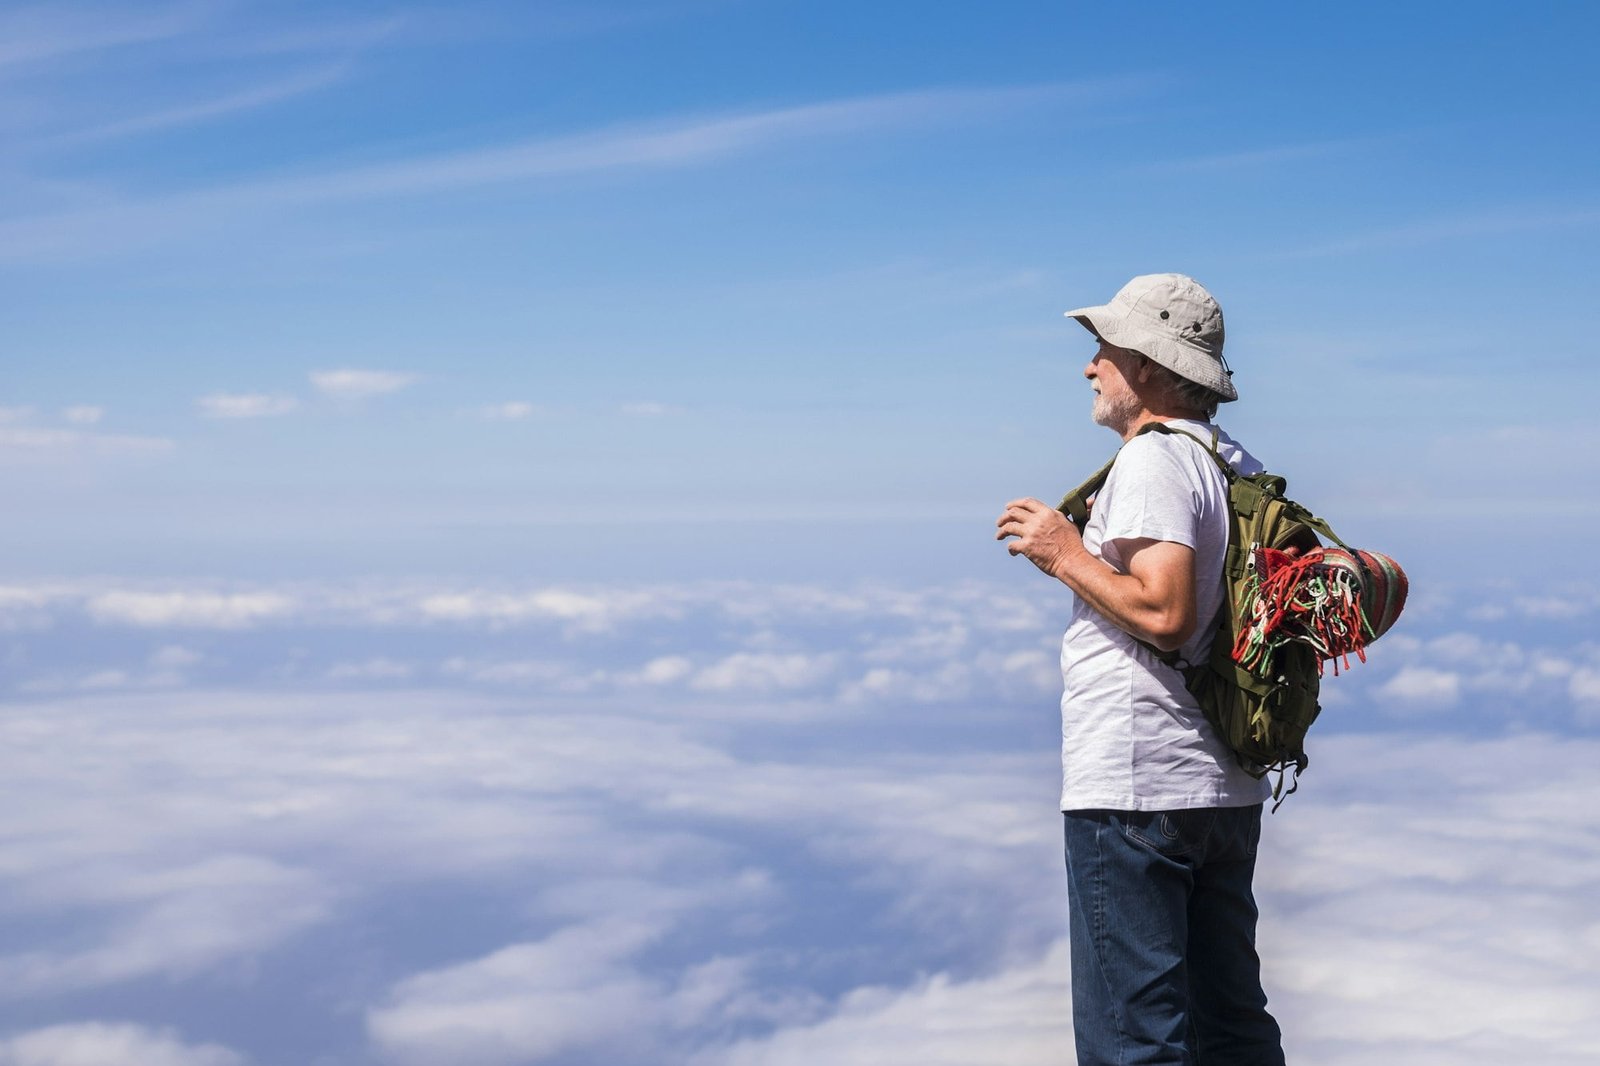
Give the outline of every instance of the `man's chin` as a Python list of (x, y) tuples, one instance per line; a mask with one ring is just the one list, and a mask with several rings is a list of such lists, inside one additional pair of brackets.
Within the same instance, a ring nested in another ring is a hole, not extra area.
[(1095, 424), (1112, 430), (1121, 433), (1125, 427), (1124, 420), (1119, 417), (1119, 412), (1106, 409), (1101, 405), (1097, 403), (1091, 413), (1091, 419)]

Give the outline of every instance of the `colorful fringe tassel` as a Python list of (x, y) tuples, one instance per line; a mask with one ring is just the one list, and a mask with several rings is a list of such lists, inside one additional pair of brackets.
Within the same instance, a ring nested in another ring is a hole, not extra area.
[(1242, 622), (1232, 653), (1234, 660), (1257, 674), (1262, 674), (1275, 651), (1292, 640), (1308, 644), (1319, 654), (1319, 675), (1324, 661), (1333, 661), (1335, 675), (1342, 665), (1348, 669), (1351, 653), (1365, 663), (1365, 645), (1379, 634), (1363, 610), (1364, 576), (1371, 571), (1364, 553), (1319, 548), (1297, 556), (1259, 545), (1252, 552), (1244, 593), (1238, 609)]

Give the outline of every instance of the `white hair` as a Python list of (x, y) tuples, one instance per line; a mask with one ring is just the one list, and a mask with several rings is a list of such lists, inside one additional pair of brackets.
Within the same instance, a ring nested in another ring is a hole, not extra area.
[(1213, 418), (1224, 397), (1206, 386), (1182, 377), (1170, 369), (1144, 356), (1152, 370), (1152, 379), (1166, 390), (1172, 401), (1182, 407), (1201, 411), (1207, 420)]

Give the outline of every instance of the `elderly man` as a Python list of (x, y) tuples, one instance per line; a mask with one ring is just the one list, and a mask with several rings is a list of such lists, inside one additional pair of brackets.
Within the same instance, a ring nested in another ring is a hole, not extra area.
[(1204, 660), (1224, 594), (1222, 579), (1229, 510), (1226, 482), (1204, 445), (1182, 434), (1138, 433), (1158, 421), (1211, 443), (1240, 472), (1257, 473), (1261, 465), (1210, 422), (1219, 403), (1237, 398), (1222, 353), (1224, 333), (1221, 309), (1203, 286), (1180, 274), (1135, 277), (1105, 305), (1066, 312), (1093, 333), (1099, 348), (1083, 371), (1094, 393), (1092, 418), (1125, 442), (1081, 532), (1059, 511), (1033, 498), (1012, 501), (998, 520), (998, 538), (1076, 594), (1063, 644), (1062, 761), (1075, 1033), (1080, 1066), (1155, 1064), (1250, 1066), (1284, 1063), (1278, 1026), (1266, 1009), (1254, 944), (1257, 913), (1251, 886), (1267, 783), (1246, 773), (1208, 724), (1179, 672), (1152, 649), (1177, 652), (1184, 663)]

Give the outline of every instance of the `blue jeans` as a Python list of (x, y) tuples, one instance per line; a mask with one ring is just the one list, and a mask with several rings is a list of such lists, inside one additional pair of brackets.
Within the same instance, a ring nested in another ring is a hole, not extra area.
[(1074, 1025), (1079, 1066), (1125, 1066), (1167, 1064), (1174, 1066), (1284, 1066), (1280, 1030), (1266, 1008), (1255, 947), (1256, 908), (1251, 887), (1260, 829), (1261, 805), (1142, 813), (1093, 810), (1066, 812), (1065, 835), (1069, 890)]

